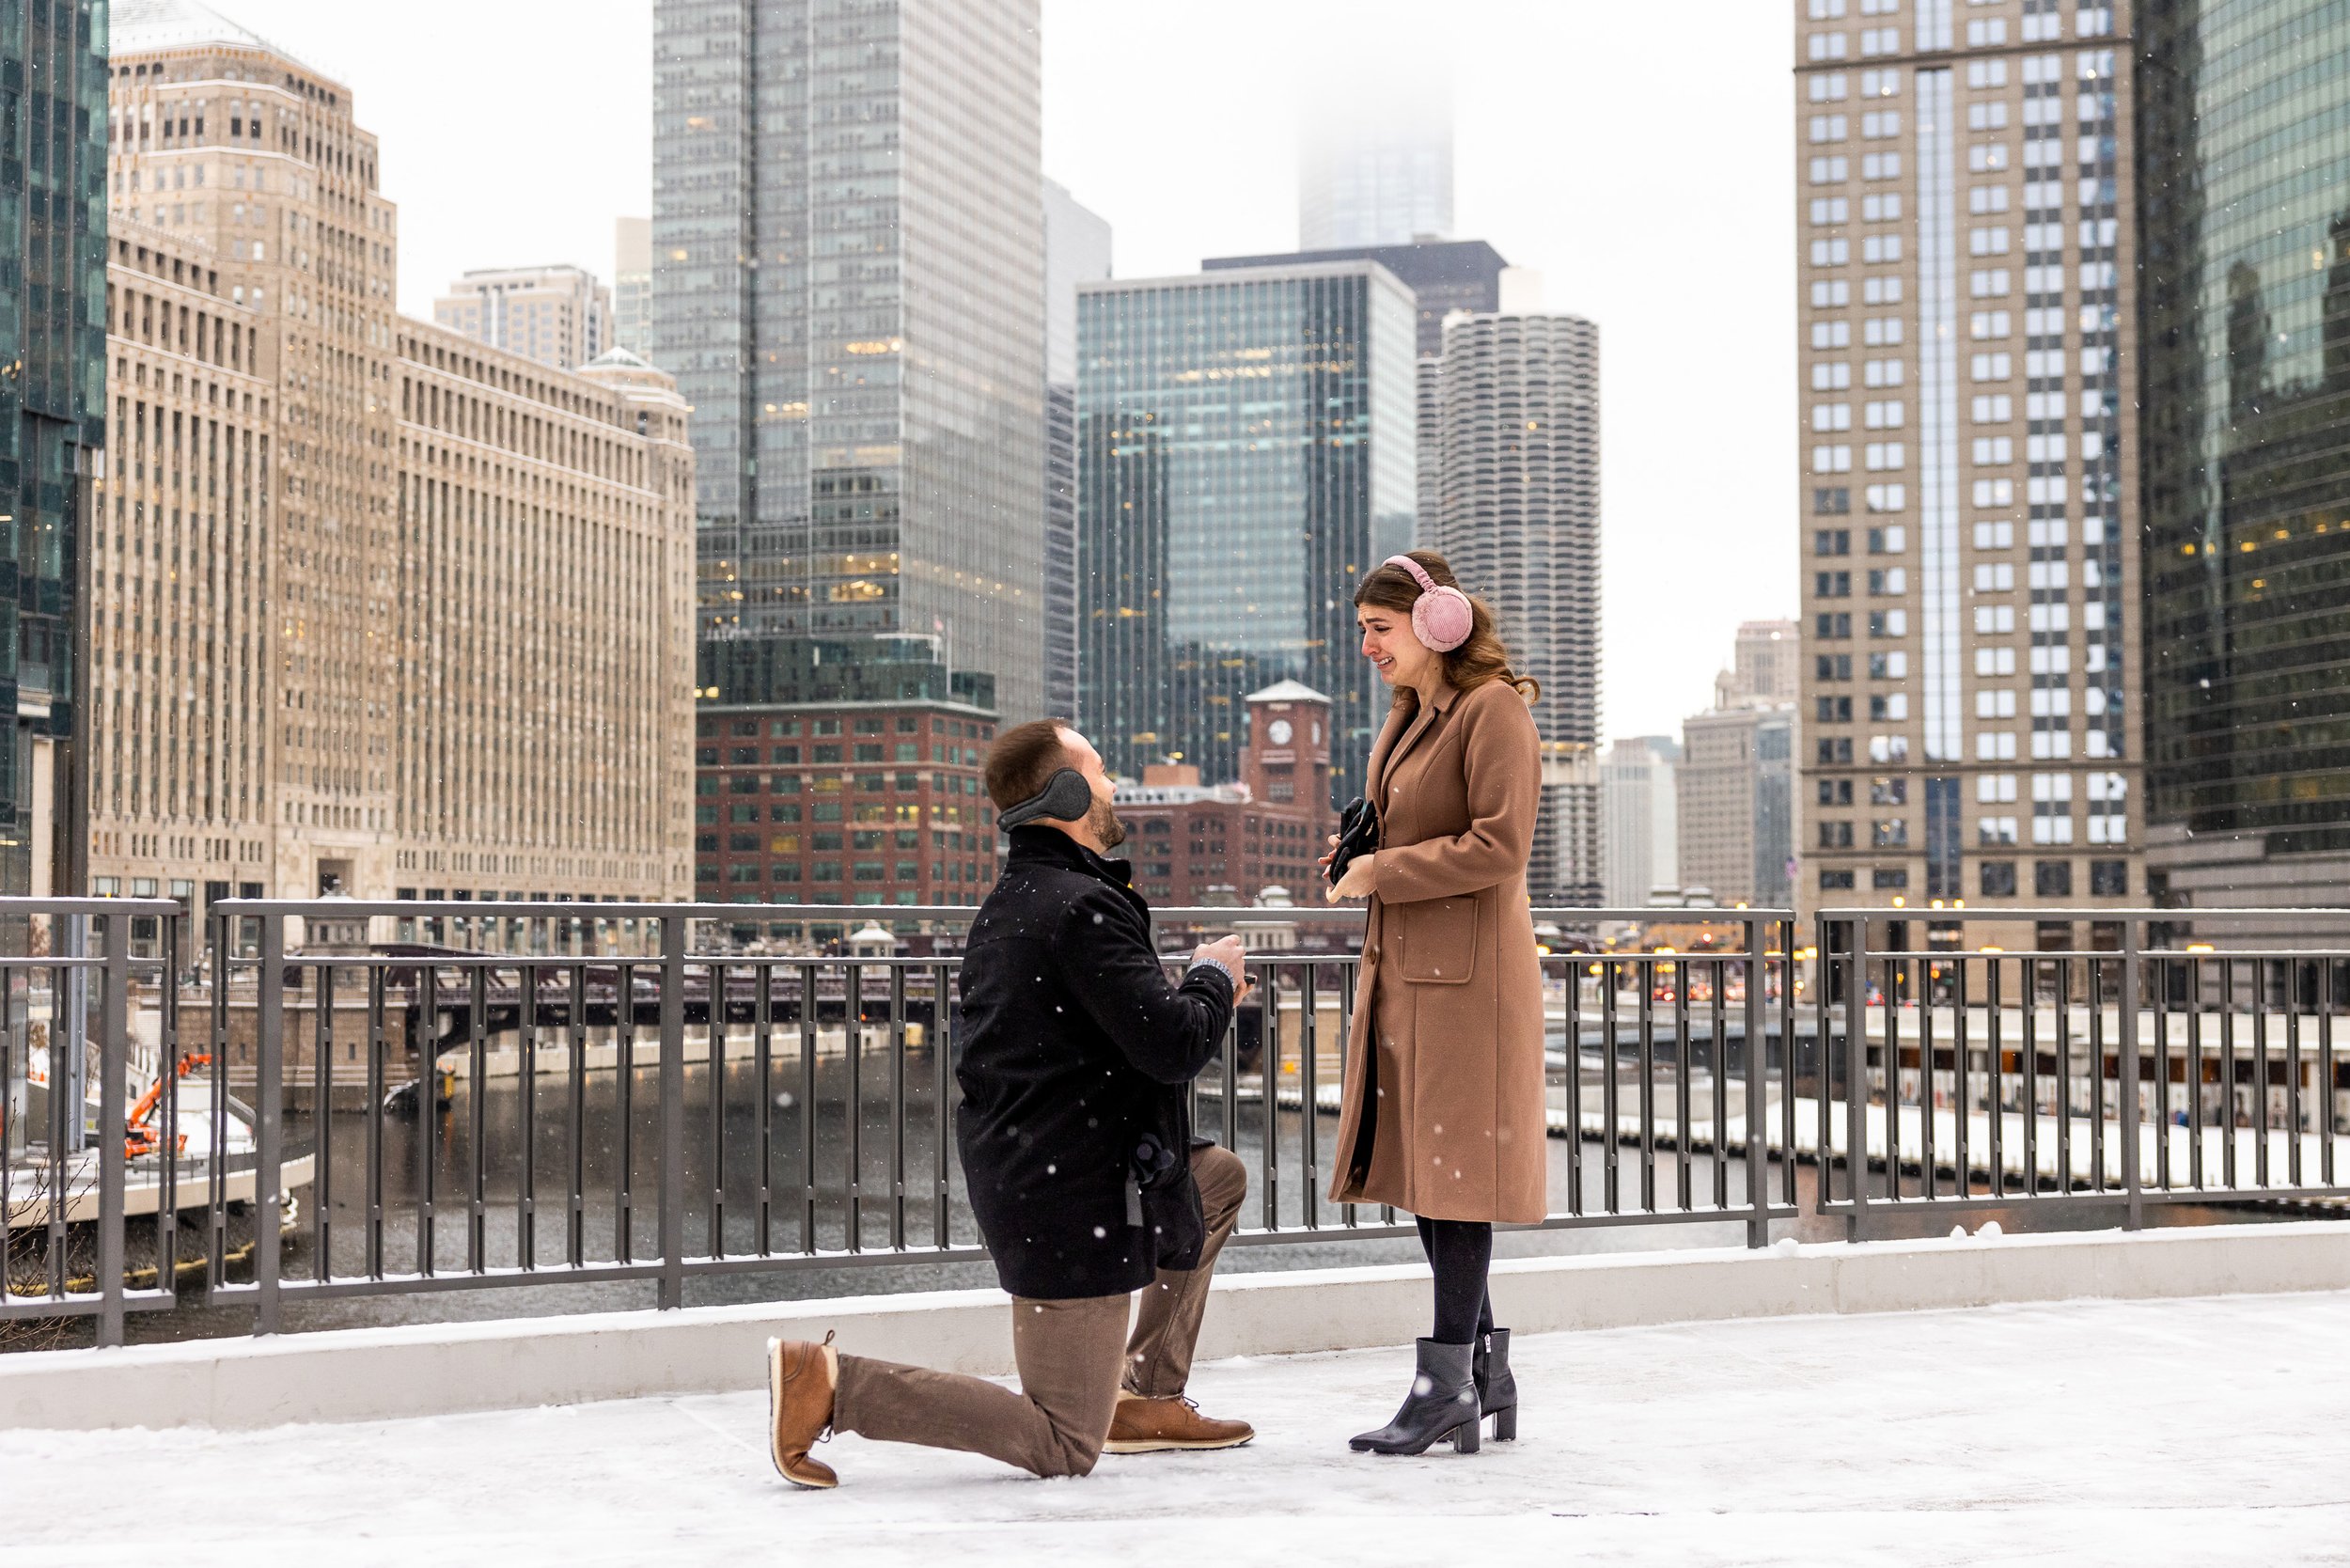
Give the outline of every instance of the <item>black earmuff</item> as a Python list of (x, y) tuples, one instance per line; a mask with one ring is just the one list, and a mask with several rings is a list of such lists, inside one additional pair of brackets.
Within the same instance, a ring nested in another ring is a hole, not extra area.
[(1064, 768), (1055, 772), (1042, 792), (998, 813), (997, 826), (1006, 832), (1042, 818), (1073, 823), (1085, 821), (1095, 802), (1091, 787), (1081, 774), (1073, 769)]

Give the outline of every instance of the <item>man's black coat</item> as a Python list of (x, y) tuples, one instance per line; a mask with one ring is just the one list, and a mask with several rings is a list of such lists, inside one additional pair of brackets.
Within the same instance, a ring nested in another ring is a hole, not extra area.
[[(1158, 1267), (1193, 1267), (1203, 1237), (1198, 1194), (1190, 1178), (1187, 1084), (1214, 1056), (1232, 1011), (1233, 984), (1218, 966), (1200, 965), (1171, 984), (1152, 946), (1148, 905), (1128, 885), (1129, 863), (1098, 857), (1055, 828), (1016, 827), (1004, 870), (974, 919), (962, 965), (956, 1070), (964, 1096), (957, 1129), (971, 1204), (1008, 1293), (1037, 1299), (1072, 1299), (1135, 1291), (1150, 1282)], [(1157, 1182), (1135, 1184), (1136, 1150), (1143, 1143), (1174, 1155)]]

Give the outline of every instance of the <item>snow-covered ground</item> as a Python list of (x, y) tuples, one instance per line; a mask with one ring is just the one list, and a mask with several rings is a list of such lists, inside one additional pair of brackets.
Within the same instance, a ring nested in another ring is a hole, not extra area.
[(822, 1451), (845, 1482), (829, 1495), (790, 1490), (768, 1468), (762, 1394), (668, 1398), (521, 1412), (254, 1432), (0, 1433), (0, 1547), (10, 1560), (142, 1563), (1418, 1563), (1467, 1568), (1511, 1563), (2350, 1563), (2350, 1294), (1735, 1322), (1537, 1337), (1517, 1348), (1525, 1401), (1519, 1443), (1411, 1461), (1350, 1454), (1345, 1437), (1387, 1417), (1407, 1376), (1406, 1352), (1374, 1351), (1205, 1365), (1194, 1380), (1202, 1405), (1258, 1424), (1253, 1447), (1214, 1454), (1106, 1457), (1091, 1478), (1041, 1482), (971, 1457), (838, 1438)]

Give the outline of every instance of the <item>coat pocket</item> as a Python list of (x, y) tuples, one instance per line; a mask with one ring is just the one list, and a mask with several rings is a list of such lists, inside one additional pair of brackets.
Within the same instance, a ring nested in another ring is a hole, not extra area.
[(1402, 978), (1411, 984), (1465, 984), (1473, 976), (1479, 909), (1473, 898), (1449, 898), (1418, 902), (1399, 907), (1404, 913)]

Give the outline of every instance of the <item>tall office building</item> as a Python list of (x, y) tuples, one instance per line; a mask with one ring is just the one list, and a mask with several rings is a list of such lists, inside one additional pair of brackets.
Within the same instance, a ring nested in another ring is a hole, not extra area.
[(1655, 887), (1679, 887), (1678, 804), (1675, 771), (1682, 750), (1680, 743), (1668, 736), (1620, 738), (1609, 746), (1601, 764), (1603, 902), (1612, 908), (1644, 908)]
[(1078, 284), (1111, 276), (1111, 231), (1108, 223), (1076, 202), (1065, 187), (1048, 180), (1043, 184), (1046, 402), (1044, 712), (1067, 718), (1076, 712), (1078, 654), (1075, 566), (1077, 495), (1075, 410), (1077, 368), (1076, 294)]
[(1290, 678), (1331, 697), (1333, 788), (1340, 799), (1360, 791), (1365, 760), (1389, 698), (1358, 653), (1351, 592), (1364, 572), (1410, 542), (1414, 502), (1414, 301), (1409, 290), (1375, 262), (1356, 261), (1210, 272), (1194, 276), (1081, 284), (1078, 300), (1080, 722), (1116, 771), (1133, 777), (1161, 760), (1194, 764), (1209, 779), (1237, 776), (1247, 693)]
[(0, 494), (10, 522), (0, 542), (8, 585), (0, 629), (0, 699), (12, 728), (0, 754), (0, 894), (83, 892), (81, 779), (86, 773), (86, 674), (84, 641), (92, 493), (105, 438), (104, 374), (106, 6), (94, 0), (26, 0), (0, 13), (0, 71), (7, 75), (8, 139), (0, 169), (0, 327), (9, 362), (0, 379)]
[(1044, 291), (1037, 0), (965, 0), (953, 6), (879, 0), (661, 0), (655, 9), (654, 347), (694, 410), (706, 638), (932, 636), (952, 666), (990, 672), (1007, 722), (1038, 714), (1044, 698)]
[[(2341, 677), (2345, 646), (2336, 627), (2350, 552), (2350, 143), (2338, 129), (2350, 79), (2350, 11), (2261, 0), (2223, 8), (2139, 0), (2138, 176), (2143, 263), (2143, 497), (2147, 547), (2147, 855), (2154, 900), (2192, 910), (2339, 904), (2350, 867), (2350, 790), (2339, 737), (2350, 706)], [(2299, 947), (2317, 934), (2304, 927), (2197, 917), (2192, 933)]]
[(1303, 120), (1299, 155), (1301, 251), (1398, 244), (1450, 237), (1453, 214), (1452, 112), (1447, 73), (1417, 59), (1409, 75), (1392, 70), (1369, 79), (1353, 71), (1335, 73), (1344, 89), (1328, 93)]
[(683, 404), (667, 377), (618, 353), (572, 375), (396, 315), (396, 212), (376, 189), (375, 142), (353, 122), (348, 89), (206, 8), (183, 0), (126, 0), (114, 13), (109, 178), (118, 225), (105, 309), (112, 445), (92, 564), (109, 588), (92, 628), (91, 881), (95, 891), (212, 899), (237, 894), (684, 896), (691, 889), (692, 479)]
[(1513, 270), (1491, 244), (1481, 240), (1363, 244), (1292, 253), (1206, 259), (1201, 265), (1206, 271), (1294, 265), (1346, 260), (1372, 260), (1386, 268), (1414, 291), (1418, 313), (1417, 352), (1424, 357), (1441, 353), (1444, 320), (1456, 311), (1488, 313), (1502, 310), (1502, 276)]
[(651, 328), (652, 265), (650, 219), (642, 217), (621, 217), (615, 220), (615, 263), (612, 291), (612, 343), (641, 359), (652, 359)]
[[(1932, 941), (1967, 940), (1954, 909), (2027, 902), (2123, 906), (2143, 891), (2137, 870), (2140, 712), (2129, 694), (2138, 650), (2136, 452), (2137, 361), (2123, 352), (2135, 313), (2129, 8), (2026, 0), (1810, 0), (1795, 29), (1806, 523), (1802, 901), (1953, 911), (1927, 925)], [(2058, 927), (2039, 935), (2056, 944), (2099, 937)]]
[(586, 269), (571, 265), (469, 270), (434, 303), (434, 321), (469, 338), (560, 369), (577, 368), (601, 355), (613, 342), (611, 292)]

